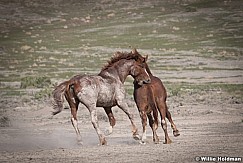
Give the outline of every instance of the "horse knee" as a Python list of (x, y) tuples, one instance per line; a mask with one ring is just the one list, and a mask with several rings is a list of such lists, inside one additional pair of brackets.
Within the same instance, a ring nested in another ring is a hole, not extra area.
[(164, 130), (168, 129), (167, 128), (167, 125), (165, 120), (163, 119), (162, 118), (161, 125)]
[(156, 131), (158, 128), (158, 124), (154, 123), (153, 122), (153, 127)]
[(91, 121), (94, 126), (96, 126), (98, 121), (97, 114), (95, 110), (93, 111), (91, 111)]
[(141, 113), (140, 111), (140, 116), (143, 124), (147, 125), (147, 117), (145, 112), (143, 110)]
[(75, 118), (71, 118), (71, 121), (74, 127), (75, 125), (75, 128), (78, 124), (76, 119)]
[(112, 127), (115, 126), (116, 122), (115, 118), (113, 117), (111, 117), (110, 124)]
[(140, 111), (139, 113), (141, 118), (142, 117), (145, 115), (145, 111)]

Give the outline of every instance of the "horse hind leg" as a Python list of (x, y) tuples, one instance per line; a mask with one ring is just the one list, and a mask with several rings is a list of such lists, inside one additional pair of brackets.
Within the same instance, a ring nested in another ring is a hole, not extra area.
[(173, 135), (176, 137), (180, 135), (179, 131), (174, 123), (172, 119), (171, 113), (169, 111), (167, 105), (166, 108), (166, 117), (169, 121), (171, 123), (171, 127), (173, 131)]
[(71, 115), (72, 113), (71, 121), (76, 133), (77, 137), (77, 139), (78, 143), (82, 145), (82, 143), (83, 145), (81, 136), (80, 131), (78, 125), (77, 114), (78, 106), (75, 107), (71, 106)]
[(67, 101), (68, 102), (71, 109), (71, 113), (72, 117), (71, 116), (71, 121), (76, 133), (77, 137), (77, 139), (78, 143), (82, 145), (82, 140), (79, 128), (78, 127), (77, 112), (79, 103), (78, 99), (75, 99), (73, 93), (74, 92), (66, 92), (65, 97)]
[(165, 143), (163, 144), (171, 144), (172, 142), (168, 135), (167, 128), (167, 124), (165, 118), (162, 118), (161, 124), (165, 134)]
[(90, 92), (89, 97), (87, 94), (83, 93), (82, 92), (84, 91), (77, 90), (75, 91), (79, 93), (77, 93), (77, 97), (80, 102), (86, 106), (90, 113), (91, 118), (91, 122), (98, 135), (100, 143), (100, 145), (106, 145), (107, 143), (105, 139), (105, 137), (103, 133), (100, 129), (99, 127), (97, 114), (96, 105), (96, 100), (98, 99), (94, 99), (95, 95), (91, 93)]
[(77, 113), (77, 109), (72, 107), (71, 108), (71, 115), (72, 113), (71, 121), (76, 133), (77, 137), (77, 139), (78, 143), (82, 145), (82, 140), (79, 128), (78, 128)]
[(167, 129), (167, 125), (165, 117), (166, 117), (166, 108), (165, 103), (160, 102), (157, 106), (158, 106), (161, 118), (161, 125), (165, 135), (165, 144), (169, 144), (172, 143), (172, 142), (168, 135)]
[(155, 144), (159, 144), (159, 139), (157, 134), (156, 131), (158, 127), (158, 125), (156, 124), (154, 119), (152, 115), (150, 114), (152, 113), (148, 113), (147, 115), (149, 120), (149, 124), (152, 130), (153, 134), (153, 140)]

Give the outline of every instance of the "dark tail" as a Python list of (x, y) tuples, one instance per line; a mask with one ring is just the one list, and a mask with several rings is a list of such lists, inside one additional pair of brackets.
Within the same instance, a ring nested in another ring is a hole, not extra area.
[(53, 110), (52, 115), (55, 115), (61, 112), (63, 109), (64, 96), (66, 89), (69, 85), (69, 81), (66, 81), (62, 83), (57, 86), (53, 92), (53, 106), (54, 112)]
[(150, 98), (152, 99), (149, 100), (151, 108), (152, 106), (152, 111), (154, 119), (154, 122), (158, 128), (158, 109), (155, 99), (154, 95), (150, 87), (149, 89), (151, 97), (150, 95)]
[(154, 122), (156, 125), (157, 128), (158, 126), (158, 111), (157, 106), (152, 108), (154, 109), (153, 110)]

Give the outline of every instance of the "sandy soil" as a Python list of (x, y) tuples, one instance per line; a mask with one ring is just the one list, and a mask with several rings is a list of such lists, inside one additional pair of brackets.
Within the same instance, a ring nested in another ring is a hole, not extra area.
[[(90, 122), (89, 114), (86, 108), (80, 106), (79, 115), (79, 121), (83, 142), (83, 146), (76, 144), (76, 136), (70, 121), (70, 114), (69, 110), (65, 110), (58, 115), (52, 118), (50, 114), (51, 106), (45, 103), (35, 104), (32, 105), (26, 104), (20, 107), (16, 107), (8, 113), (11, 120), (11, 126), (7, 127), (1, 128), (0, 157), (1, 162), (99, 162), (194, 162), (197, 156), (221, 156), (240, 157), (243, 155), (242, 136), (243, 131), (242, 114), (242, 101), (236, 101), (226, 95), (222, 92), (209, 91), (202, 94), (199, 99), (195, 101), (196, 97), (190, 97), (187, 94), (182, 97), (171, 97), (168, 102), (175, 122), (182, 135), (178, 137), (174, 138), (168, 124), (168, 129), (173, 143), (168, 145), (163, 143), (155, 144), (152, 141), (152, 134), (148, 126), (148, 139), (146, 145), (141, 145), (131, 137), (130, 126), (128, 119), (125, 114), (117, 108), (114, 108), (114, 113), (117, 118), (117, 124), (112, 135), (107, 137), (108, 146), (98, 146), (98, 138)], [(104, 111), (100, 108), (99, 113), (100, 126), (104, 130), (108, 125), (107, 119), (104, 115)], [(136, 119), (136, 123), (141, 134), (141, 123), (135, 107), (132, 100), (130, 102), (131, 110), (135, 115)], [(164, 137), (161, 127), (158, 131), (160, 138), (163, 142)]]

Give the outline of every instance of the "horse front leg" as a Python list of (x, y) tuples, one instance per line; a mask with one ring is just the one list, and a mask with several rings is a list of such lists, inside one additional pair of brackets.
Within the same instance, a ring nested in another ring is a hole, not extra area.
[(106, 113), (108, 117), (110, 124), (109, 128), (107, 130), (106, 128), (105, 135), (110, 135), (112, 133), (113, 129), (113, 128), (115, 125), (116, 121), (112, 112), (111, 107), (104, 107)]
[(153, 140), (155, 144), (159, 144), (159, 139), (157, 134), (156, 131), (158, 127), (158, 125), (156, 124), (154, 119), (152, 115), (150, 114), (152, 113), (148, 113), (147, 115), (149, 120), (149, 124), (152, 130), (153, 134)]
[(132, 114), (128, 111), (128, 107), (127, 103), (126, 103), (122, 101), (117, 101), (118, 107), (122, 109), (126, 114), (130, 120), (132, 128), (133, 138), (136, 140), (140, 140), (140, 137), (138, 133), (138, 130), (134, 123), (134, 119), (133, 116), (134, 118), (133, 114)]
[(147, 116), (145, 112), (146, 111), (140, 111), (140, 117), (142, 122), (143, 132), (142, 137), (140, 143), (142, 144), (146, 144), (147, 133), (146, 132), (147, 120)]

